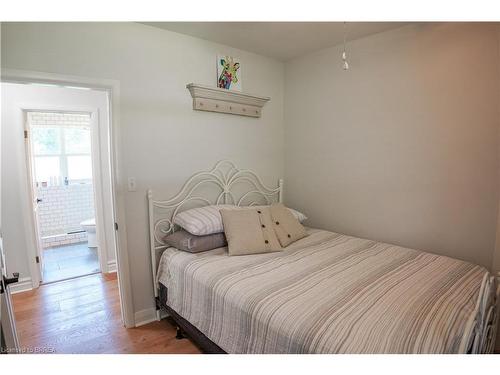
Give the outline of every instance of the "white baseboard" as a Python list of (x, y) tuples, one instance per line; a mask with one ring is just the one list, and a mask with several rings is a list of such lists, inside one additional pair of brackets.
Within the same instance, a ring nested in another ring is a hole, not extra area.
[(14, 294), (23, 292), (28, 291), (33, 289), (33, 286), (31, 277), (26, 277), (24, 278), (20, 278), (18, 282), (10, 285), (9, 287), (11, 295), (12, 294)]
[[(156, 316), (156, 309), (152, 308), (149, 309), (141, 310), (135, 313), (135, 327), (137, 327), (156, 321), (157, 317)], [(168, 316), (167, 312), (161, 309), (160, 314), (160, 319), (164, 319)]]
[(117, 268), (116, 261), (114, 260), (107, 262), (107, 272), (110, 273), (117, 272)]
[(151, 322), (156, 321), (156, 310), (155, 308), (152, 308), (148, 309), (142, 310), (135, 312), (134, 316), (135, 320), (135, 327), (138, 327), (147, 324)]

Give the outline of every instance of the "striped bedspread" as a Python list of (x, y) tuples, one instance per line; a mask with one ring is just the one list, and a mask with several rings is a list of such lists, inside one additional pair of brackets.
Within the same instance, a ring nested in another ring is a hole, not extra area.
[(487, 313), (491, 314), (495, 287), (494, 280), (484, 268), (463, 261), (391, 245), (310, 228), (309, 236), (289, 246), (281, 253), (228, 257), (226, 247), (194, 255), (171, 248), (164, 251), (160, 260), (158, 280), (168, 288), (168, 305), (228, 353), (463, 353), (469, 351), (484, 352)]

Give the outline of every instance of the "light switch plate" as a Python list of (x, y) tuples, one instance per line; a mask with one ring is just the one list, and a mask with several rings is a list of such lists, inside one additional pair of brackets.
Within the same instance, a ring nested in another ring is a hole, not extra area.
[(131, 192), (135, 192), (136, 190), (136, 181), (135, 177), (129, 177), (128, 180), (128, 191)]

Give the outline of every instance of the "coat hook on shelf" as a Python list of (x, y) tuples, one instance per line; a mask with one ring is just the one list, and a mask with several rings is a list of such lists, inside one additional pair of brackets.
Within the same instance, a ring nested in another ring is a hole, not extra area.
[[(254, 95), (240, 92), (191, 83), (186, 86), (194, 100), (193, 105), (194, 110), (215, 112), (254, 117), (261, 117), (262, 112), (261, 108), (271, 99), (269, 97)], [(204, 102), (205, 98), (209, 102)]]

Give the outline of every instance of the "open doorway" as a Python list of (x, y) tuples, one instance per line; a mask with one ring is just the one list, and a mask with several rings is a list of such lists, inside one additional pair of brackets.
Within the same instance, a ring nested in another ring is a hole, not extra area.
[[(2, 187), (2, 196), (10, 199), (3, 200), (2, 211), (9, 220), (2, 221), (2, 228), (9, 272), (19, 272), (19, 281), (10, 289), (22, 299), (27, 294), (29, 303), (33, 308), (38, 304), (30, 295), (39, 296), (41, 305), (56, 303), (53, 299), (47, 300), (44, 295), (59, 290), (62, 299), (72, 298), (66, 287), (74, 291), (75, 297), (83, 306), (60, 302), (61, 307), (74, 309), (81, 318), (83, 311), (91, 312), (88, 307), (107, 311), (111, 304), (119, 325), (123, 324), (127, 327), (133, 327), (135, 323), (128, 266), (124, 204), (124, 197), (118, 186), (119, 127), (118, 122), (119, 104), (119, 82), (112, 80), (62, 76), (57, 74), (12, 70), (2, 70), (1, 85), (2, 129), (2, 178), (10, 182)], [(32, 170), (27, 151), (29, 143), (22, 133), (29, 137), (28, 112), (84, 114), (90, 115), (93, 202), (96, 225), (97, 253), (100, 273), (41, 286), (43, 259), (36, 263), (41, 247), (34, 233), (39, 229), (34, 221), (34, 211), (39, 209), (33, 192), (32, 179), (28, 174)], [(83, 288), (88, 289), (89, 298), (76, 297), (83, 294)], [(29, 339), (21, 335), (22, 342), (28, 343)], [(39, 332), (28, 330), (36, 338)], [(63, 312), (49, 308), (56, 315)], [(32, 326), (28, 318), (25, 324)], [(31, 316), (36, 320), (40, 316)], [(36, 306), (37, 311), (43, 306)], [(40, 329), (47, 329), (44, 324)]]
[(92, 113), (84, 112), (26, 110), (26, 140), (30, 183), (39, 256), (37, 260), (42, 278), (42, 283), (50, 283), (100, 272), (100, 253), (97, 238), (97, 232), (102, 233), (102, 229), (96, 227), (95, 212), (95, 199), (96, 193), (93, 175), (93, 162), (94, 156), (92, 150), (97, 148), (92, 145)]

